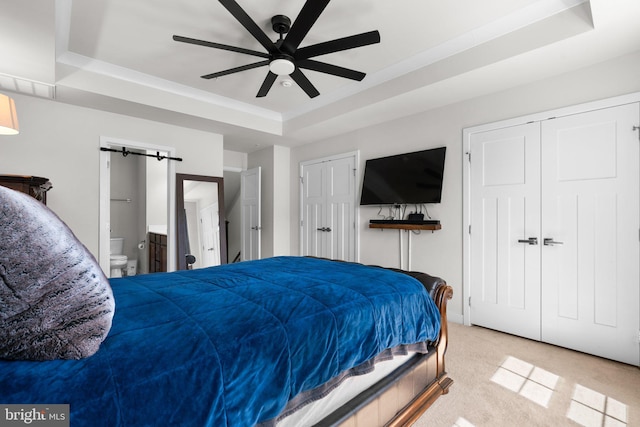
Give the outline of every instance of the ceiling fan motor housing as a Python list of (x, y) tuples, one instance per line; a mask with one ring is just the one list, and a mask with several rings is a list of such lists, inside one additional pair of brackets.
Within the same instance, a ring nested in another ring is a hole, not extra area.
[(272, 29), (277, 33), (281, 35), (288, 33), (290, 29), (291, 25), (291, 20), (287, 16), (283, 15), (276, 15), (271, 18), (272, 25)]

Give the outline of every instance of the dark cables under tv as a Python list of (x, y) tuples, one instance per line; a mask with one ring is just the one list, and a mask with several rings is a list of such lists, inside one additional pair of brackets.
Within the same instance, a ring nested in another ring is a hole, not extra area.
[(404, 220), (388, 219), (372, 219), (369, 224), (399, 224), (422, 225), (439, 225), (441, 220), (418, 220), (408, 219)]

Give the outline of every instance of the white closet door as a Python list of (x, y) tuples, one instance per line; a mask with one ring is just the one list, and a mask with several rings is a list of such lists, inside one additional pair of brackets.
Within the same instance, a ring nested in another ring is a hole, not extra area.
[(301, 163), (301, 254), (349, 261), (356, 261), (356, 235), (355, 222), (356, 200), (356, 186), (355, 173), (356, 155), (349, 154), (343, 156), (339, 156)]
[(639, 345), (640, 278), (639, 271), (640, 250), (639, 151), (638, 132), (631, 129), (638, 124), (640, 116), (638, 103), (545, 121), (542, 125), (542, 162), (543, 166), (542, 193), (542, 239), (553, 239), (542, 247), (542, 339), (547, 342), (636, 365), (640, 364)]
[(323, 163), (305, 164), (302, 169), (302, 225), (301, 229), (302, 237), (302, 255), (324, 257), (326, 244), (326, 233), (322, 230), (326, 227), (325, 222), (326, 179), (325, 176), (326, 172)]
[(354, 203), (355, 197), (354, 193), (355, 187), (355, 157), (351, 156), (325, 163), (326, 167), (327, 191), (326, 207), (327, 227), (325, 233), (327, 243), (324, 257), (349, 261), (355, 261), (355, 214)]
[(471, 255), (470, 259), (471, 289), (471, 323), (534, 339), (540, 339), (540, 132), (538, 122), (519, 126), (474, 134), (471, 137), (470, 191), (471, 195)]

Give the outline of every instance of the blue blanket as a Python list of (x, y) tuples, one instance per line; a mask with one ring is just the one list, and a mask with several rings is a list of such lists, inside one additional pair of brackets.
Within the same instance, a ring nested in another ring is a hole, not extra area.
[(319, 386), (338, 374), (372, 358), (386, 349), (405, 344), (436, 340), (440, 326), (437, 308), (421, 284), (409, 276), (379, 268), (310, 258), (278, 257), (261, 260), (181, 272), (153, 274), (111, 280), (116, 306), (112, 329), (97, 353), (87, 359), (40, 362), (0, 361), (0, 403), (41, 404), (70, 403), (72, 426), (142, 426), (146, 425), (217, 426), (249, 426), (277, 417), (289, 400), (301, 392)]

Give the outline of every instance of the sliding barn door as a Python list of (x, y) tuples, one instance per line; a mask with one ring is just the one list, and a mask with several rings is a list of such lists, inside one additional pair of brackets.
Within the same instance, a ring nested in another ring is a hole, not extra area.
[(471, 135), (471, 240), (471, 318), (473, 323), (479, 325), (534, 339), (540, 339), (540, 211), (540, 135), (538, 122), (519, 126)]
[(545, 121), (542, 126), (542, 163), (544, 167), (542, 186), (543, 203), (542, 300), (542, 337), (544, 341), (636, 365), (640, 364), (639, 347), (640, 279), (639, 270), (640, 250), (639, 147), (638, 132), (633, 132), (633, 127), (638, 125), (640, 115), (638, 103)]

